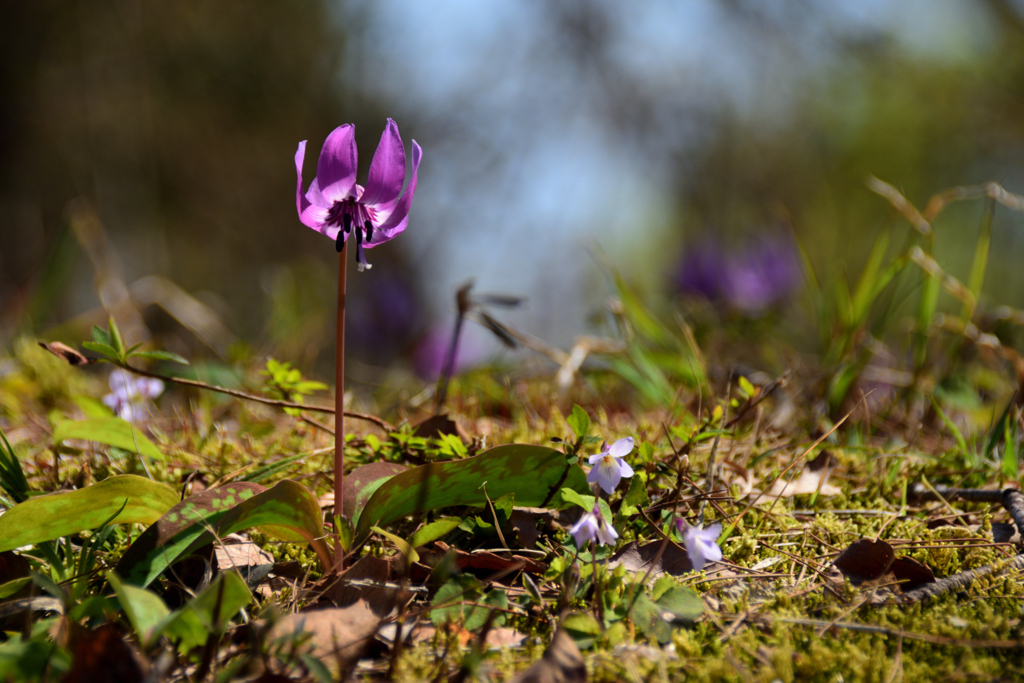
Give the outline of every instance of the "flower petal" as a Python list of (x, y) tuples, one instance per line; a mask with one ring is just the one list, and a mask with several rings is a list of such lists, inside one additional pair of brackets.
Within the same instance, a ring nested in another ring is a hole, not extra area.
[(605, 523), (603, 524), (599, 524), (597, 531), (597, 537), (600, 543), (607, 545), (614, 545), (615, 541), (618, 537), (618, 534), (614, 528), (609, 524)]
[(613, 493), (621, 480), (622, 476), (615, 460), (610, 465), (603, 462), (597, 465), (592, 471), (597, 470), (596, 479), (601, 488), (609, 495)]
[(606, 455), (602, 452), (591, 456), (589, 456), (588, 460), (589, 464), (593, 465), (599, 461)]
[(360, 200), (363, 204), (371, 206), (380, 205), (391, 206), (399, 197), (405, 182), (406, 157), (402, 140), (396, 123), (389, 118), (385, 129), (371, 163), (365, 190)]
[(628, 463), (620, 459), (613, 461), (618, 464), (619, 473), (622, 478), (628, 478), (634, 476), (634, 471)]
[(307, 141), (304, 140), (299, 143), (295, 157), (295, 162), (297, 174), (297, 191), (296, 195), (297, 205), (297, 211), (301, 219), (304, 209), (310, 204), (302, 192), (302, 170), (304, 162), (304, 157)]
[(629, 454), (634, 449), (634, 441), (633, 437), (626, 437), (615, 442), (609, 449), (609, 453), (616, 458), (621, 458)]
[(405, 229), (406, 222), (417, 185), (417, 172), (422, 156), (422, 151), (419, 145), (413, 139), (412, 144), (412, 172), (410, 181), (404, 193), (397, 201), (387, 218), (375, 228), (380, 231), (389, 239), (395, 236)]
[(358, 160), (353, 124), (345, 124), (335, 129), (327, 138), (322, 148), (317, 167), (317, 179), (320, 190), (327, 200), (338, 201), (351, 197), (355, 185)]

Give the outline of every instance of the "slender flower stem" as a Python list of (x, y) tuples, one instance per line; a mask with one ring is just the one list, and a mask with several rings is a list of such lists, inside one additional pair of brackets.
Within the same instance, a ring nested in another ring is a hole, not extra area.
[[(336, 342), (335, 413), (334, 499), (334, 514), (344, 516), (344, 443), (345, 439), (344, 422), (344, 359), (347, 245), (346, 241), (341, 244), (339, 259), (338, 290)], [(341, 546), (340, 537), (336, 535), (335, 544), (335, 568), (340, 573), (344, 565), (344, 552)]]

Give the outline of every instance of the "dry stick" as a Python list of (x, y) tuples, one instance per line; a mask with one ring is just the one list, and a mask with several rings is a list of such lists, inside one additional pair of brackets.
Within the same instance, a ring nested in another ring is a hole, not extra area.
[(966, 571), (956, 575), (930, 583), (904, 594), (899, 600), (904, 603), (912, 603), (935, 597), (950, 591), (955, 591), (967, 588), (976, 580), (999, 570), (1007, 571), (1024, 569), (1024, 555), (1017, 555), (1009, 563), (999, 562), (975, 569)]
[[(292, 408), (314, 412), (335, 413), (337, 408), (333, 407), (304, 404), (283, 400), (273, 399), (207, 383), (201, 381), (164, 375), (123, 364), (111, 362), (115, 365), (140, 376), (158, 379), (172, 383), (216, 392), (242, 399), (282, 408)], [(396, 432), (396, 428), (388, 422), (376, 416), (352, 411), (342, 411), (345, 416), (372, 422), (388, 432)]]

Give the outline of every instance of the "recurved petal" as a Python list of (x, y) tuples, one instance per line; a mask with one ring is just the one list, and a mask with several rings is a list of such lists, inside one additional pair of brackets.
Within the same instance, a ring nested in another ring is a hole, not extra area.
[(357, 149), (353, 124), (344, 124), (333, 131), (324, 142), (317, 166), (317, 181), (324, 197), (332, 202), (349, 198), (355, 186), (358, 162)]
[(296, 196), (297, 204), (297, 211), (301, 217), (304, 210), (309, 203), (302, 191), (302, 170), (304, 161), (304, 157), (307, 141), (304, 140), (299, 143), (295, 157), (295, 162), (297, 174), (297, 192)]
[(371, 206), (381, 205), (390, 206), (399, 198), (405, 181), (406, 157), (403, 144), (397, 124), (389, 118), (371, 164), (365, 190), (361, 198), (362, 203)]
[(413, 139), (412, 144), (412, 169), (411, 178), (405, 191), (394, 205), (390, 214), (378, 227), (384, 234), (393, 237), (400, 233), (405, 227), (417, 185), (417, 172), (422, 156), (422, 151), (419, 145)]

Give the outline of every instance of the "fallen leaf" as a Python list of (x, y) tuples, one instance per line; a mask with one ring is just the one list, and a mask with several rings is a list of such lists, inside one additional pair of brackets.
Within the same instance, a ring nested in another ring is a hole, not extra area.
[(433, 545), (435, 552), (428, 550), (420, 553), (425, 562), (431, 562), (435, 564), (446, 554), (453, 554), (455, 564), (461, 569), (472, 569), (492, 571), (502, 571), (511, 569), (521, 564), (521, 571), (537, 574), (542, 574), (547, 571), (547, 565), (529, 558), (513, 554), (505, 556), (483, 551), (468, 552), (453, 548), (440, 541), (435, 541)]
[(527, 636), (511, 627), (498, 626), (492, 628), (488, 631), (485, 643), (488, 648), (495, 649), (500, 649), (506, 647), (514, 648), (520, 646)]
[(444, 435), (454, 435), (461, 439), (464, 443), (468, 443), (471, 439), (464, 429), (446, 413), (442, 413), (427, 418), (416, 425), (413, 431), (414, 436), (426, 438), (439, 438)]
[(49, 342), (51, 343), (38, 342), (41, 347), (73, 366), (79, 366), (91, 363), (92, 361), (78, 351), (60, 342)]
[(817, 493), (823, 496), (831, 496), (841, 494), (841, 489), (827, 483), (828, 469), (824, 468), (815, 470), (807, 466), (802, 469), (800, 474), (795, 480), (787, 482), (780, 478), (775, 481), (769, 491), (764, 494), (765, 498), (791, 497), (796, 495)]
[(888, 572), (895, 559), (895, 553), (891, 545), (884, 541), (877, 541), (870, 539), (862, 539), (853, 543), (838, 556), (834, 562), (837, 569), (855, 585), (869, 581), (877, 580)]
[(218, 544), (213, 551), (218, 570), (226, 571), (236, 568), (244, 570), (252, 567), (274, 563), (274, 557), (250, 541), (245, 541), (238, 543), (232, 543)]
[(514, 679), (512, 683), (585, 683), (587, 679), (585, 663), (579, 649), (572, 639), (564, 629), (558, 628), (550, 645), (543, 657)]
[(381, 619), (365, 600), (358, 600), (346, 607), (318, 609), (288, 615), (278, 621), (270, 631), (270, 638), (299, 637), (306, 633), (309, 639), (304, 646), (304, 651), (322, 662), (329, 669), (336, 680), (345, 680), (351, 672), (367, 645), (376, 633)]
[[(623, 564), (627, 570), (636, 573), (645, 574), (650, 570), (650, 580), (654, 580), (664, 574), (678, 576), (691, 572), (693, 568), (685, 548), (672, 542), (654, 541), (641, 546), (632, 540), (613, 555), (609, 564), (610, 569)], [(666, 546), (659, 559), (658, 555), (663, 543)]]
[(900, 588), (905, 592), (918, 588), (929, 583), (935, 582), (935, 575), (929, 567), (909, 557), (895, 558), (890, 570), (900, 583)]
[(391, 558), (379, 558), (365, 555), (352, 565), (340, 576), (331, 576), (326, 579), (322, 597), (336, 606), (343, 608), (363, 601), (380, 620), (391, 614), (401, 602), (409, 601), (411, 593), (402, 590), (394, 581), (398, 574)]

